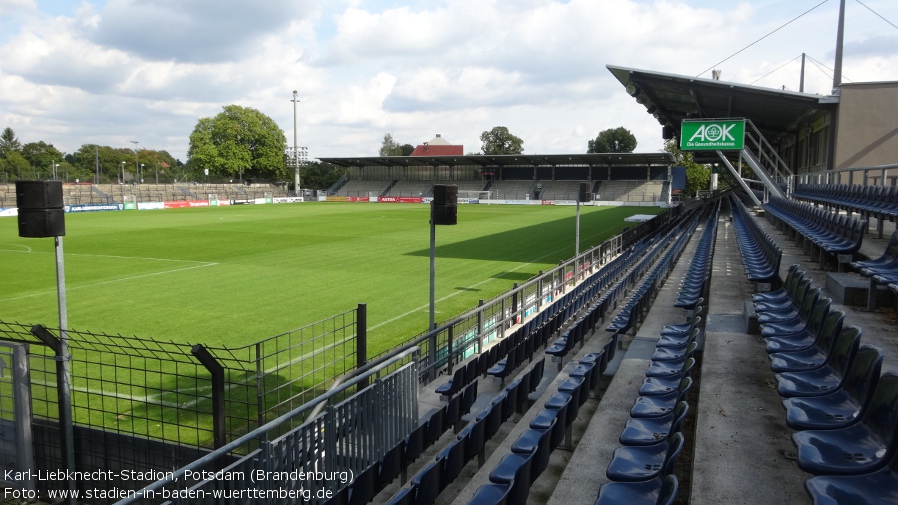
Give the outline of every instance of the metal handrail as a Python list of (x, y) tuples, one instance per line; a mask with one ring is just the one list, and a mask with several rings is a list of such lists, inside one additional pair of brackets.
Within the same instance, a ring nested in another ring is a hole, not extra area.
[(115, 505), (128, 505), (137, 503), (145, 498), (146, 491), (154, 493), (161, 488), (186, 476), (187, 472), (197, 471), (204, 465), (230, 453), (242, 446), (257, 439), (264, 438), (267, 434), (307, 411), (339, 394), (362, 381), (380, 372), (383, 368), (417, 353), (421, 350), (416, 346), (405, 350), (384, 360), (380, 364), (372, 363), (368, 371), (353, 378), (347, 382), (338, 390), (331, 390), (278, 418), (271, 421), (260, 427), (209, 453), (171, 473), (125, 498), (115, 503)]

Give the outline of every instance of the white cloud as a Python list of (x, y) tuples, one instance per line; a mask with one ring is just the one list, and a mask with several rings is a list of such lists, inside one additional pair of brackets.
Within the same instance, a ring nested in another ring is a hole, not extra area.
[[(184, 159), (189, 135), (199, 118), (216, 114), (230, 103), (254, 107), (273, 118), (293, 142), (292, 90), (299, 90), (298, 137), (314, 156), (374, 155), (388, 130), (401, 143), (418, 144), (439, 133), (473, 153), (480, 149), (479, 133), (501, 124), (523, 139), (526, 153), (585, 152), (587, 141), (603, 129), (624, 126), (636, 134), (640, 150), (655, 151), (661, 147), (660, 126), (624, 92), (604, 66), (610, 64), (693, 76), (718, 63), (725, 80), (798, 90), (798, 57), (803, 51), (822, 64), (807, 63), (806, 91), (828, 93), (833, 77), (823, 65), (832, 66), (837, 5), (826, 4), (771, 34), (810, 7), (786, 0), (729, 4), (707, 0), (554, 0), (471, 0), (362, 2), (357, 0), (230, 2), (227, 10), (213, 0), (109, 0), (103, 5), (84, 3), (62, 14), (43, 0), (0, 0), (0, 127), (12, 127), (23, 142), (43, 140), (71, 153), (86, 142), (127, 147), (131, 138)], [(849, 4), (846, 34), (844, 76), (854, 81), (898, 79), (897, 30), (858, 4)], [(865, 4), (893, 22), (898, 21), (898, 6), (891, 0), (865, 0)]]

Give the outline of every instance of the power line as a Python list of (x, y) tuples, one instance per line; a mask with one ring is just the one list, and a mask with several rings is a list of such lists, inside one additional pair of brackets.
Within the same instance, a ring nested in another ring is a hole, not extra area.
[(749, 85), (753, 85), (757, 82), (772, 74), (801, 57), (801, 55), (800, 55), (784, 63), (778, 67), (772, 70), (766, 74), (760, 77), (754, 81), (749, 84)]
[(858, 3), (867, 9), (872, 13), (883, 20), (884, 21), (898, 30), (898, 26), (897, 26), (893, 23), (865, 4), (861, 1), (860, 0), (856, 0), (857, 2)]
[(811, 12), (829, 1), (830, 0), (824, 0), (810, 9), (792, 19), (784, 24), (744, 47), (735, 53), (715, 64), (706, 70), (698, 74), (696, 77), (699, 77), (704, 74), (732, 58), (778, 31)]

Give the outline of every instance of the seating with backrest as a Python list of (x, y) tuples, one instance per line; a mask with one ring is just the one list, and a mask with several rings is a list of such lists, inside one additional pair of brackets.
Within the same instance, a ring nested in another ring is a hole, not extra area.
[(861, 418), (878, 384), (883, 360), (883, 352), (878, 348), (864, 343), (859, 349), (850, 369), (846, 372), (846, 377), (842, 387), (821, 396), (809, 397), (795, 397), (783, 399), (783, 404), (786, 410), (786, 423), (795, 430), (824, 429), (833, 429), (849, 425)]
[[(811, 347), (816, 343), (831, 308), (831, 302), (829, 298), (819, 298), (813, 309), (807, 322), (801, 330), (796, 333), (787, 333), (764, 337), (765, 343), (765, 348), (768, 353), (788, 351), (794, 351), (806, 349)], [(782, 326), (778, 328), (784, 331), (788, 330)], [(774, 328), (770, 328), (768, 333), (774, 331)]]
[(508, 485), (513, 487), (513, 491), (509, 496), (509, 502), (513, 504), (526, 504), (531, 484), (532, 464), (536, 455), (535, 451), (527, 454), (511, 453), (505, 454), (489, 474), (488, 478), (492, 483), (500, 485)]
[(666, 469), (672, 465), (683, 449), (684, 443), (684, 436), (680, 431), (670, 436), (668, 440), (657, 444), (640, 446), (620, 446), (613, 452), (612, 459), (606, 470), (606, 475), (609, 480), (620, 482), (634, 482), (650, 480), (669, 473)]
[(402, 459), (403, 483), (405, 482), (406, 470), (411, 463), (418, 459), (424, 450), (425, 442), (425, 437), (427, 429), (427, 423), (423, 423), (416, 428), (406, 437), (404, 445), (404, 450)]
[[(698, 343), (693, 340), (681, 353), (677, 348), (659, 348), (655, 351), (664, 359), (657, 361), (653, 359), (645, 373), (646, 377), (669, 377), (679, 375), (686, 360), (692, 357), (698, 347)], [(674, 352), (678, 354), (678, 357), (673, 357)]]
[(802, 275), (796, 282), (793, 289), (788, 293), (789, 296), (768, 300), (756, 301), (752, 303), (757, 313), (762, 313), (772, 311), (783, 311), (792, 308), (799, 308), (808, 292), (813, 285), (812, 280), (804, 276), (804, 271)]
[(478, 418), (468, 423), (459, 433), (457, 437), (458, 440), (465, 440), (464, 458), (465, 462), (472, 460), (475, 456), (478, 457), (479, 466), (483, 465), (485, 458), (484, 449), (486, 441), (486, 418)]
[(618, 441), (623, 445), (651, 445), (667, 440), (674, 433), (679, 432), (689, 408), (687, 401), (679, 401), (672, 413), (660, 417), (648, 418), (632, 418), (628, 419)]
[(658, 417), (666, 415), (672, 412), (678, 403), (683, 400), (693, 384), (693, 381), (690, 375), (682, 378), (679, 385), (676, 390), (664, 395), (648, 396), (639, 396), (630, 411), (630, 417), (637, 418), (643, 418)]
[(435, 502), (441, 491), (441, 474), (443, 467), (442, 462), (434, 460), (429, 462), (412, 477), (411, 481), (411, 487), (415, 488), (415, 498), (414, 503), (417, 505), (431, 505)]
[(464, 438), (461, 439), (457, 438), (452, 440), (441, 450), (437, 453), (436, 458), (437, 462), (441, 462), (442, 466), (440, 473), (440, 492), (444, 489), (458, 477), (466, 463), (465, 454), (465, 448), (468, 441)]
[[(777, 373), (784, 372), (792, 372), (815, 369), (825, 365), (843, 332), (842, 327), (844, 316), (840, 317), (842, 311), (834, 310), (829, 314), (835, 318), (835, 324), (830, 324), (830, 320), (825, 323), (819, 338), (815, 345), (808, 349), (796, 351), (775, 353), (768, 354), (772, 370)], [(844, 338), (854, 338), (849, 332)]]
[(463, 387), (465, 368), (463, 367), (457, 367), (455, 370), (451, 379), (436, 388), (435, 392), (438, 394), (449, 397), (454, 395)]
[(800, 270), (800, 264), (794, 264), (789, 267), (782, 286), (778, 289), (774, 291), (752, 294), (752, 303), (769, 302), (790, 299), (793, 297), (801, 280), (805, 275), (805, 271)]
[(675, 391), (679, 388), (682, 378), (688, 376), (695, 365), (695, 358), (689, 358), (683, 364), (679, 373), (673, 375), (662, 377), (646, 377), (640, 387), (639, 392), (639, 396), (660, 396), (669, 394)]
[(844, 505), (871, 504), (892, 505), (898, 502), (898, 451), (893, 451), (888, 463), (874, 471), (857, 475), (824, 475), (812, 477), (806, 480), (805, 488), (815, 505)]
[(405, 440), (403, 439), (386, 451), (384, 455), (380, 460), (379, 469), (375, 484), (375, 493), (382, 490), (399, 476), (403, 467), (403, 454), (405, 450)]
[(659, 478), (638, 482), (609, 482), (601, 486), (598, 497), (594, 505), (673, 505), (679, 491), (679, 483), (677, 477), (672, 473)]
[(386, 505), (414, 505), (415, 493), (416, 489), (408, 486), (402, 488), (398, 491), (387, 501)]
[(379, 471), (379, 464), (376, 462), (368, 466), (364, 471), (356, 473), (351, 485), (349, 494), (348, 505), (364, 505), (371, 501), (375, 495), (376, 487), (377, 475)]
[(794, 306), (784, 310), (774, 310), (762, 312), (758, 312), (758, 322), (762, 329), (766, 326), (772, 326), (776, 325), (794, 327), (793, 333), (799, 331), (806, 325), (814, 306), (817, 302), (820, 296), (821, 288), (812, 286), (802, 297), (800, 306), (796, 307)]
[(792, 440), (798, 450), (797, 461), (800, 468), (805, 471), (817, 475), (853, 475), (875, 471), (882, 467), (891, 458), (896, 449), (898, 426), (898, 373), (889, 371), (882, 374), (876, 389), (862, 418), (857, 422), (844, 427), (830, 430), (807, 430), (793, 433)]
[(841, 387), (851, 366), (860, 345), (861, 331), (857, 326), (850, 326), (843, 329), (824, 365), (816, 369), (794, 372), (784, 372), (776, 374), (777, 386), (778, 393), (783, 397), (802, 396), (819, 396)]

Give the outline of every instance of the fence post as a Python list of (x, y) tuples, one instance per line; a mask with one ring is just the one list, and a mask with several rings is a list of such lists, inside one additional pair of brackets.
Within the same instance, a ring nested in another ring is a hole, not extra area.
[[(359, 303), (357, 308), (356, 325), (356, 369), (359, 369), (368, 364), (367, 355), (367, 305), (364, 303)], [(368, 386), (368, 379), (366, 378), (358, 384), (357, 390), (361, 390)]]
[(215, 449), (223, 446), (227, 443), (226, 436), (225, 409), (224, 384), (224, 368), (202, 344), (197, 344), (192, 347), (191, 352), (197, 359), (211, 374), (212, 390), (213, 443)]
[[(70, 358), (67, 345), (60, 339), (51, 334), (43, 325), (33, 325), (30, 332), (55, 352), (59, 425), (61, 440), (61, 456), (65, 469), (72, 472), (76, 471), (74, 456), (75, 446), (73, 427), (73, 407), (71, 399), (70, 374), (67, 362)], [(69, 490), (74, 490), (77, 482), (73, 479), (66, 479)], [(77, 502), (72, 496), (64, 502), (73, 505)]]

